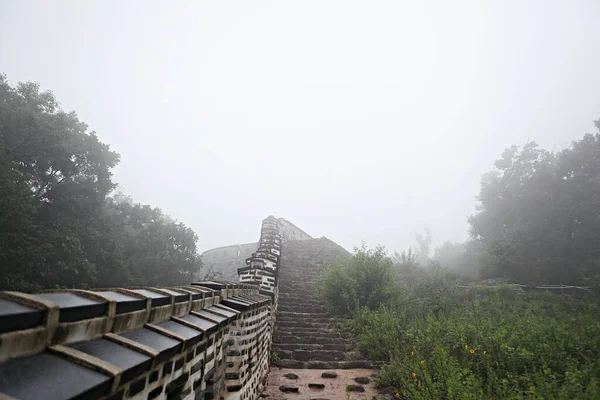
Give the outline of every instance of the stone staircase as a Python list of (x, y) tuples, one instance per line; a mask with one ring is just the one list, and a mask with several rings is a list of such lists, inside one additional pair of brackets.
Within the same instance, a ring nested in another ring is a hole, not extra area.
[(319, 277), (325, 265), (342, 257), (350, 257), (349, 253), (331, 240), (324, 238), (316, 239), (284, 242), (279, 271), (279, 302), (273, 338), (272, 351), (277, 354), (275, 365), (285, 368), (336, 369), (371, 368), (372, 362), (360, 358), (358, 354), (349, 350), (346, 333), (340, 330), (341, 319), (329, 317), (319, 299), (318, 294)]

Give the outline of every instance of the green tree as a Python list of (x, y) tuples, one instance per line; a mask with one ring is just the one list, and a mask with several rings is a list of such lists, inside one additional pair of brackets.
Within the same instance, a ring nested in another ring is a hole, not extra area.
[(469, 219), (473, 239), (482, 244), (484, 257), (483, 271), (486, 276), (504, 276), (520, 283), (562, 283), (575, 284), (599, 282), (600, 260), (600, 143), (600, 134), (588, 134), (568, 148), (556, 154), (539, 148), (535, 143), (529, 143), (521, 148), (514, 146), (504, 152), (501, 159), (495, 162), (495, 169), (483, 177), (479, 200), (478, 212)]
[(21, 83), (14, 87), (9, 84), (5, 75), (0, 75), (0, 189), (0, 203), (3, 207), (0, 219), (0, 263), (3, 269), (1, 286), (5, 288), (68, 285), (86, 285), (92, 280), (96, 272), (85, 256), (88, 239), (91, 234), (89, 220), (93, 220), (95, 214), (107, 195), (115, 186), (111, 179), (110, 169), (118, 163), (119, 156), (106, 145), (100, 142), (94, 132), (88, 132), (87, 125), (79, 120), (74, 112), (68, 113), (61, 110), (53, 94), (47, 91), (40, 91), (39, 85), (34, 83)]
[(73, 112), (63, 112), (51, 91), (41, 91), (37, 83), (21, 83), (14, 87), (8, 83), (6, 76), (0, 74), (0, 289), (27, 290), (62, 287), (94, 287), (140, 285), (172, 285), (189, 283), (203, 264), (196, 250), (196, 236), (192, 229), (162, 213), (160, 209), (135, 203), (122, 195), (108, 196), (117, 185), (112, 181), (112, 168), (119, 162), (119, 155), (103, 144)]

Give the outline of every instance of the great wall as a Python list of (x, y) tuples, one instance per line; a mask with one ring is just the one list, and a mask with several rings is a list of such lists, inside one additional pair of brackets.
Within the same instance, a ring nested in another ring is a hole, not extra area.
[[(340, 321), (327, 316), (316, 292), (318, 277), (325, 264), (351, 254), (327, 238), (314, 239), (287, 220), (270, 216), (262, 222), (259, 243), (214, 249), (204, 253), (206, 262), (230, 275), (236, 262), (239, 281), (203, 281), (176, 287), (150, 287), (47, 291), (34, 294), (0, 291), (0, 400), (17, 399), (140, 399), (203, 399), (252, 400), (262, 397), (273, 399), (323, 399), (350, 398), (346, 390), (357, 390), (360, 396), (375, 394), (368, 384), (371, 363), (349, 350), (346, 334), (340, 329)], [(356, 377), (361, 378), (365, 386), (353, 384)]]

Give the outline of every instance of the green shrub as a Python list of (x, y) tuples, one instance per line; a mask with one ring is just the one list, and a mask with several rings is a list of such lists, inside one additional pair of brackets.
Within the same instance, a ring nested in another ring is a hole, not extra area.
[(364, 245), (356, 249), (352, 257), (338, 262), (325, 268), (321, 280), (321, 295), (327, 307), (332, 314), (343, 316), (351, 316), (357, 308), (364, 306), (373, 308), (389, 301), (395, 287), (394, 276), (392, 268), (393, 263), (386, 253), (384, 247), (378, 247), (374, 249), (368, 249)]
[(434, 273), (396, 293), (394, 301), (374, 308), (362, 307), (355, 312), (352, 327), (356, 348), (371, 359), (385, 361), (378, 380), (379, 386), (388, 388), (405, 399), (600, 399), (598, 380), (600, 376), (600, 306), (596, 300), (542, 292), (526, 292), (509, 286), (472, 288), (458, 288), (454, 278)]

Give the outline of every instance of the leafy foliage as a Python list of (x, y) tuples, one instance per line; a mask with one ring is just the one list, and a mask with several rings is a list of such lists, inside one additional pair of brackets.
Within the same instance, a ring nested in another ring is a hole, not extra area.
[(188, 282), (201, 265), (195, 246), (196, 236), (190, 228), (167, 217), (160, 210), (134, 203), (120, 196), (108, 197), (116, 186), (112, 179), (111, 169), (119, 162), (119, 155), (103, 144), (73, 112), (64, 112), (51, 92), (41, 91), (37, 83), (21, 83), (14, 87), (9, 84), (5, 76), (0, 76), (0, 289), (33, 290), (44, 288), (174, 284)]
[(483, 398), (506, 399), (523, 398), (598, 399), (600, 369), (600, 338), (597, 334), (600, 324), (597, 317), (600, 307), (597, 301), (564, 295), (520, 291), (509, 286), (490, 288), (457, 289), (453, 278), (439, 275), (426, 277), (403, 291), (394, 305), (386, 305), (377, 309), (361, 308), (352, 323), (357, 348), (372, 359), (385, 361), (377, 384), (404, 399), (479, 399)]
[(394, 282), (392, 266), (393, 262), (387, 255), (383, 246), (368, 250), (364, 244), (359, 248), (355, 248), (353, 256), (348, 259), (341, 260), (325, 269), (322, 277), (321, 294), (327, 306), (333, 314), (344, 315), (351, 315), (359, 306), (368, 306), (372, 307), (388, 300), (391, 296)]
[[(573, 143), (571, 147), (557, 153), (549, 152), (539, 148), (535, 143), (529, 143), (521, 148), (514, 146), (507, 150), (495, 164), (496, 169), (483, 176), (479, 200), (478, 213), (469, 219), (473, 239), (483, 244), (483, 276), (503, 276), (520, 283), (535, 283), (596, 284), (600, 282), (600, 191), (600, 134), (586, 134), (583, 138)], [(595, 124), (600, 129), (600, 120)]]

